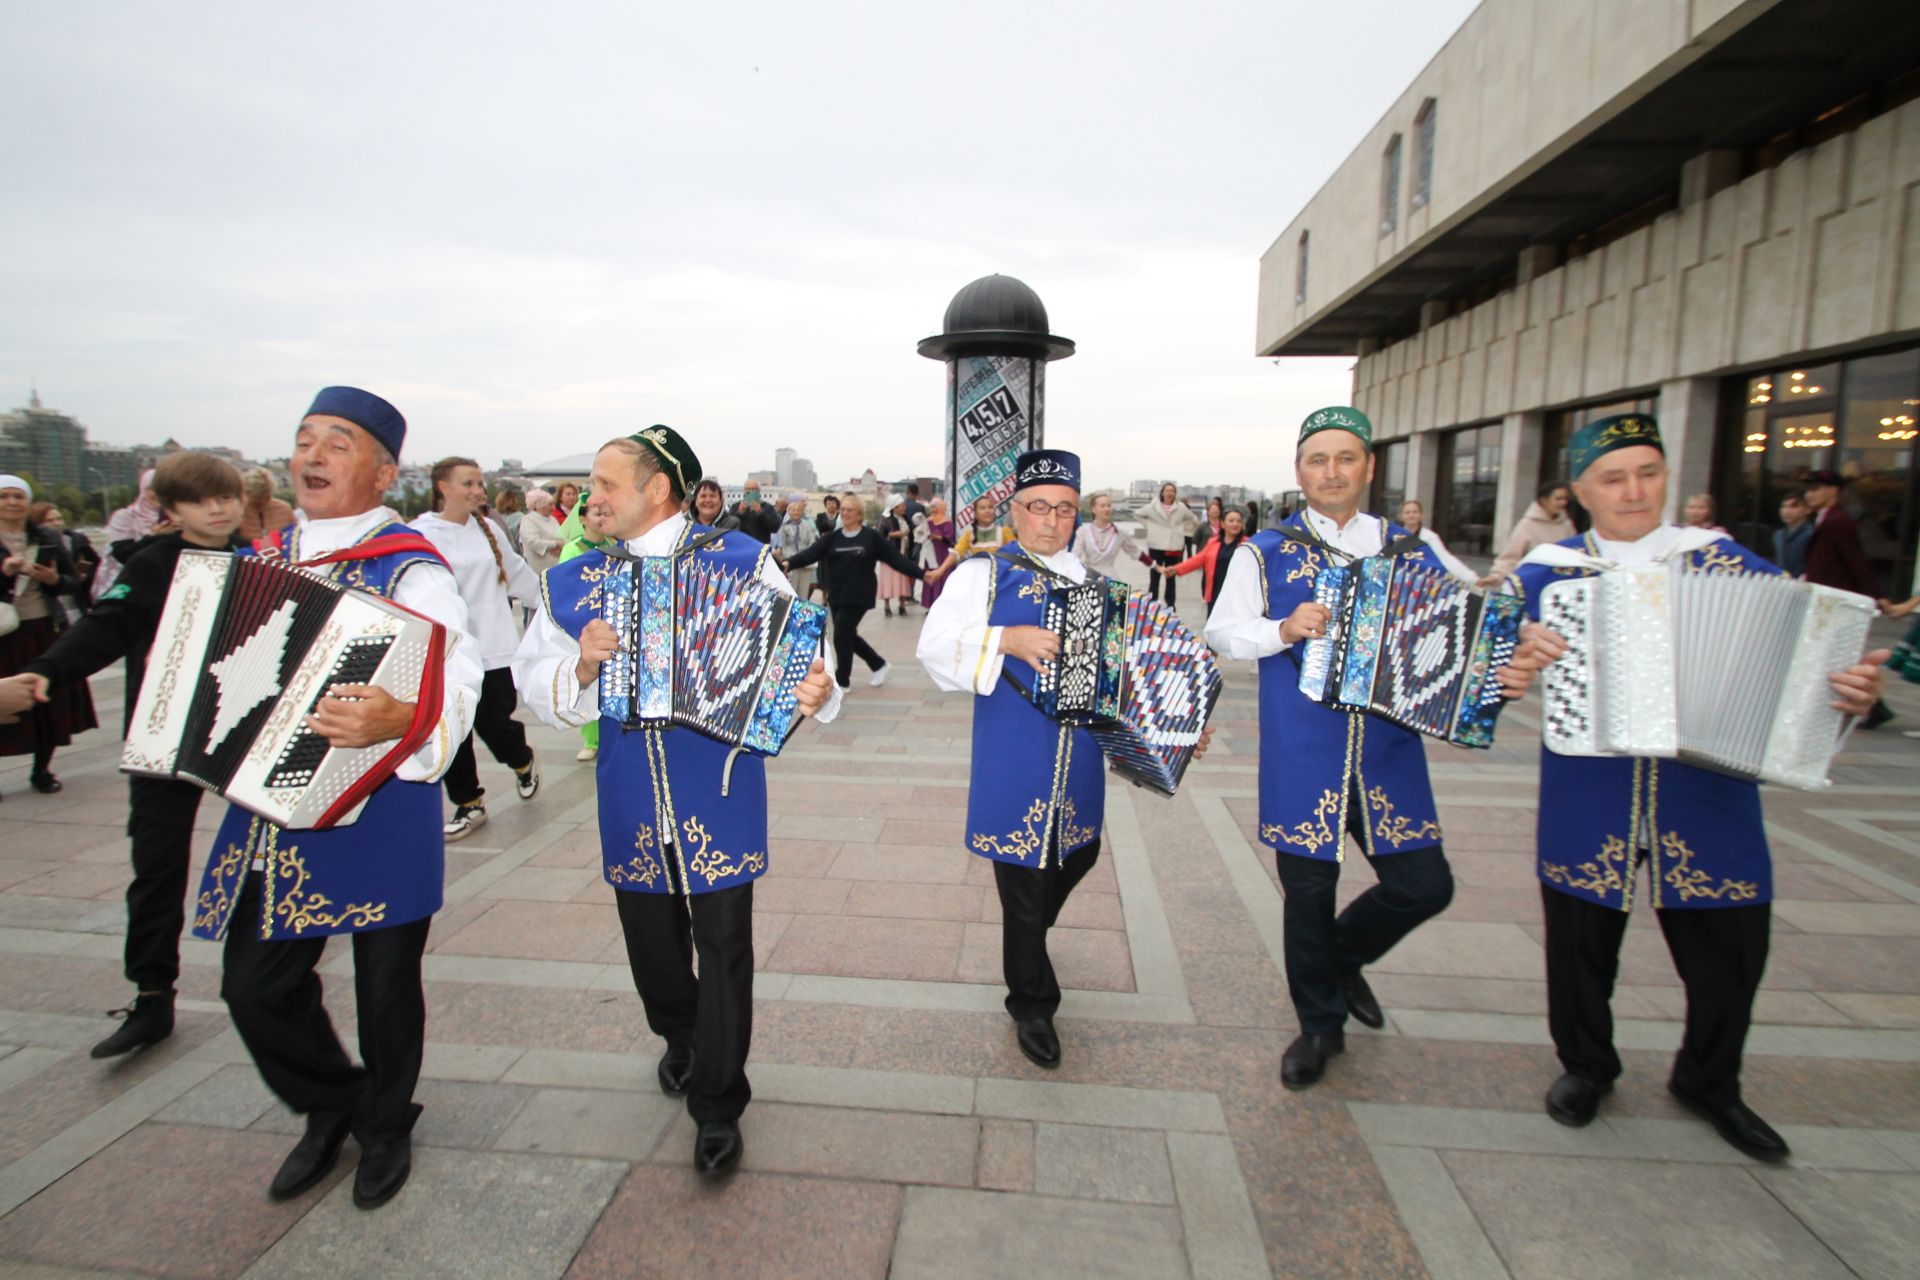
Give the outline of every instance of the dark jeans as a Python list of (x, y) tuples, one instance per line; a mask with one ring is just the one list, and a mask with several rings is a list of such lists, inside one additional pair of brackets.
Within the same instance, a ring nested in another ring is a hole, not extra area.
[[(1278, 853), (1277, 868), (1284, 895), (1284, 949), (1289, 990), (1303, 1034), (1327, 1034), (1343, 1029), (1348, 1011), (1340, 979), (1380, 958), (1419, 925), (1444, 909), (1452, 899), (1453, 880), (1441, 846), (1368, 858), (1378, 882), (1335, 916), (1336, 894), (1342, 863)], [(1349, 807), (1349, 832), (1364, 844), (1359, 828), (1366, 811), (1357, 794)]]
[(869, 608), (861, 607), (833, 606), (831, 610), (832, 633), (836, 659), (835, 675), (837, 684), (844, 689), (850, 685), (853, 659), (857, 655), (873, 670), (878, 671), (885, 663), (885, 659), (858, 634), (858, 624)]
[(1099, 858), (1098, 841), (1062, 861), (1049, 849), (1047, 866), (1036, 868), (995, 860), (994, 873), (1003, 915), (1003, 970), (1008, 992), (1004, 1005), (1014, 1019), (1053, 1018), (1061, 1001), (1061, 990), (1047, 950), (1046, 936), (1074, 888), (1091, 870)]
[[(1160, 567), (1150, 567), (1149, 597), (1160, 598), (1161, 589), (1164, 584), (1164, 602), (1170, 606), (1174, 605), (1177, 579), (1174, 575), (1163, 573)], [(1151, 550), (1147, 553), (1154, 566), (1169, 566), (1179, 563), (1183, 556), (1177, 551)]]
[[(1739, 1071), (1754, 1000), (1764, 972), (1770, 944), (1770, 903), (1701, 910), (1663, 909), (1655, 913), (1687, 995), (1686, 1028), (1670, 1079), (1682, 1091), (1715, 1106), (1740, 1101)], [(1603, 1085), (1613, 1082), (1623, 1069), (1614, 1045), (1610, 1003), (1629, 914), (1542, 886), (1546, 939), (1549, 1025), (1564, 1070)]]
[[(620, 891), (615, 895), (631, 970), (650, 1028), (673, 1048), (692, 1044), (695, 1062), (687, 1096), (688, 1113), (697, 1121), (738, 1119), (752, 1096), (745, 1068), (751, 1040), (754, 957), (752, 937), (752, 885), (751, 881), (727, 889), (690, 895)], [(699, 960), (697, 979), (693, 968), (696, 952)]]
[(352, 934), (361, 1067), (350, 1062), (325, 1009), (321, 979), (315, 971), (326, 949), (327, 937), (264, 942), (259, 935), (262, 873), (250, 872), (230, 922), (225, 948), (222, 994), (238, 1031), (270, 1089), (295, 1112), (349, 1114), (354, 1135), (363, 1143), (409, 1132), (414, 1118), (412, 1096), (420, 1074), (425, 1032), (425, 1004), (421, 981), (421, 963), (432, 918)]
[(477, 761), (472, 739), (478, 736), (496, 760), (516, 770), (524, 769), (534, 756), (527, 743), (524, 726), (512, 717), (518, 701), (509, 667), (485, 672), (471, 733), (462, 741), (444, 777), (445, 794), (455, 805), (476, 803), (485, 796), (477, 775)]
[(124, 952), (125, 977), (143, 992), (171, 991), (179, 976), (179, 939), (184, 926), (193, 823), (204, 790), (190, 783), (171, 779), (137, 776), (129, 778), (130, 808), (128, 827), (133, 875), (126, 892), (128, 920)]

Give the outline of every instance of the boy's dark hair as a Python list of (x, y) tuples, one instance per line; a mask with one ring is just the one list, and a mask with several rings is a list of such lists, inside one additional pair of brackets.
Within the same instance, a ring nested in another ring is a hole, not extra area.
[(180, 451), (166, 456), (156, 465), (152, 483), (155, 499), (164, 510), (183, 503), (200, 502), (219, 497), (243, 498), (241, 473), (229, 462), (213, 454), (197, 451)]
[(918, 499), (920, 492), (920, 485), (916, 482), (910, 482), (906, 488), (907, 495), (911, 498)]

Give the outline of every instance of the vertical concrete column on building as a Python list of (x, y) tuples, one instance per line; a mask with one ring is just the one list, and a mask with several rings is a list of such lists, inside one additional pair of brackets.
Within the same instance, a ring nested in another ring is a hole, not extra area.
[[(1439, 434), (1432, 431), (1416, 431), (1406, 437), (1407, 457), (1405, 497), (1419, 500), (1427, 514), (1427, 522), (1430, 527), (1435, 519), (1434, 507), (1437, 491), (1437, 474), (1439, 451)], [(1397, 518), (1397, 512), (1378, 512), (1391, 520)]]
[(1693, 377), (1663, 383), (1659, 388), (1658, 420), (1670, 470), (1664, 518), (1676, 522), (1689, 493), (1710, 492), (1710, 484), (1718, 414), (1719, 380), (1711, 377)]
[(1496, 500), (1493, 541), (1496, 548), (1503, 545), (1507, 534), (1525, 513), (1534, 498), (1539, 474), (1544, 433), (1545, 414), (1537, 409), (1506, 414), (1502, 420), (1500, 461), (1501, 468)]

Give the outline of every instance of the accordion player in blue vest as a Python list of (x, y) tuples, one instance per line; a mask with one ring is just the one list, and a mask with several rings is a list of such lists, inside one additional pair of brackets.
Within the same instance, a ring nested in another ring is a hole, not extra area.
[[(1041, 625), (1050, 587), (1087, 581), (1090, 572), (1068, 548), (1079, 512), (1081, 465), (1077, 454), (1043, 448), (1018, 456), (1011, 510), (1015, 539), (994, 551), (971, 556), (957, 564), (923, 626), (916, 653), (937, 688), (974, 694), (971, 769), (965, 840), (968, 851), (993, 862), (1003, 921), (1003, 967), (1018, 1047), (1037, 1066), (1057, 1068), (1062, 1052), (1053, 1023), (1062, 995), (1045, 940), (1069, 896), (1097, 862), (1104, 819), (1105, 761), (1090, 731), (1052, 720), (1021, 694), (1012, 681), (1034, 688), (1036, 672), (1059, 654), (1058, 635)], [(1204, 752), (1210, 729), (1194, 754)]]
[[(1297, 1091), (1319, 1082), (1329, 1058), (1344, 1051), (1344, 1026), (1349, 1013), (1369, 1028), (1384, 1026), (1384, 1016), (1361, 970), (1450, 903), (1453, 888), (1421, 737), (1413, 730), (1364, 713), (1315, 702), (1299, 689), (1300, 642), (1327, 634), (1328, 609), (1314, 600), (1315, 579), (1325, 569), (1367, 556), (1398, 556), (1445, 571), (1432, 548), (1407, 530), (1360, 509), (1372, 477), (1371, 422), (1356, 408), (1335, 405), (1307, 416), (1300, 431), (1295, 468), (1307, 505), (1278, 528), (1255, 535), (1234, 558), (1206, 626), (1207, 639), (1222, 655), (1259, 661), (1259, 841), (1273, 848), (1284, 897), (1284, 949), (1288, 984), (1301, 1032), (1282, 1054), (1281, 1083)], [(1336, 889), (1349, 836), (1366, 856), (1379, 882), (1336, 915)], [(1497, 675), (1510, 696), (1529, 681), (1528, 660), (1519, 655)]]
[[(471, 644), (451, 643), (445, 660), (439, 721), (425, 744), (372, 793), (354, 824), (321, 830), (289, 831), (231, 806), (216, 836), (193, 908), (195, 935), (225, 942), (222, 993), (238, 1031), (269, 1088), (306, 1121), (306, 1131), (269, 1186), (274, 1199), (295, 1197), (325, 1179), (349, 1131), (362, 1147), (352, 1197), (363, 1208), (378, 1207), (400, 1190), (410, 1173), (410, 1134), (421, 1108), (412, 1101), (425, 1047), (425, 1006), (420, 969), (432, 916), (442, 904), (445, 863), (438, 781), (470, 727), (482, 674)], [(432, 546), (382, 501), (393, 484), (407, 424), (392, 404), (357, 387), (328, 387), (319, 393), (297, 430), (290, 465), (301, 523), (267, 533), (242, 553), (327, 564), (317, 568), (337, 581), (391, 599), (464, 637), (469, 619), (451, 572)], [(416, 709), (374, 686), (334, 685), (309, 723), (336, 747), (364, 747), (404, 738)], [(349, 1061), (325, 1010), (316, 969), (331, 935), (351, 935), (362, 1067)]]
[[(1542, 747), (1536, 846), (1544, 913), (1549, 1025), (1564, 1074), (1549, 1089), (1545, 1107), (1552, 1118), (1573, 1128), (1589, 1124), (1623, 1068), (1615, 1048), (1610, 1002), (1636, 884), (1644, 872), (1652, 905), (1687, 994), (1685, 1033), (1668, 1084), (1678, 1100), (1711, 1122), (1726, 1141), (1756, 1158), (1778, 1160), (1789, 1155), (1786, 1142), (1742, 1100), (1739, 1081), (1742, 1052), (1770, 943), (1771, 862), (1758, 784), (1670, 759), (1559, 755)], [(1573, 490), (1593, 521), (1589, 534), (1532, 550), (1505, 586), (1523, 595), (1530, 618), (1529, 636), (1544, 663), (1566, 652), (1564, 638), (1538, 624), (1543, 590), (1555, 581), (1621, 568), (1677, 561), (1699, 574), (1779, 574), (1781, 570), (1716, 530), (1680, 527), (1663, 520), (1669, 471), (1657, 422), (1648, 414), (1610, 416), (1579, 428), (1568, 443)], [(1830, 676), (1837, 709), (1866, 716), (1879, 698), (1887, 650)]]
[[(543, 575), (541, 606), (512, 663), (519, 696), (543, 722), (569, 731), (596, 720), (600, 726), (596, 773), (604, 877), (613, 886), (633, 977), (651, 1029), (667, 1043), (655, 1074), (664, 1093), (682, 1096), (697, 1127), (693, 1163), (700, 1174), (720, 1175), (735, 1167), (743, 1153), (738, 1121), (751, 1096), (745, 1068), (751, 1033), (754, 953), (752, 939), (752, 883), (768, 870), (768, 813), (764, 761), (686, 727), (632, 727), (600, 711), (601, 666), (621, 648), (621, 640), (603, 616), (604, 585), (617, 567), (610, 549), (632, 557), (676, 557), (757, 579), (786, 597), (794, 592), (763, 541), (697, 524), (682, 509), (701, 478), (700, 464), (687, 442), (671, 427), (657, 425), (603, 445), (594, 459), (589, 503), (603, 530), (622, 544), (559, 563)], [(816, 660), (795, 691), (799, 713), (830, 721), (837, 712), (839, 692), (827, 672), (830, 656)]]

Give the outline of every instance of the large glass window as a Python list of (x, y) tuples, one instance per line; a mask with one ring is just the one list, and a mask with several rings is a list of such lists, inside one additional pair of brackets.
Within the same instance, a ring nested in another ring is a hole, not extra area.
[(1439, 440), (1439, 465), (1432, 523), (1453, 551), (1489, 555), (1496, 535), (1494, 523), (1500, 468), (1501, 424), (1495, 423), (1442, 434)]
[(1915, 452), (1920, 436), (1920, 347), (1814, 365), (1801, 365), (1729, 379), (1724, 383), (1716, 492), (1723, 523), (1744, 545), (1771, 557), (1773, 531), (1780, 526), (1779, 503), (1815, 470), (1836, 470), (1848, 480), (1841, 504), (1857, 519), (1864, 548), (1882, 577), (1881, 589), (1890, 595), (1906, 596), (1912, 582), (1915, 540), (1920, 534), (1920, 482), (1916, 478)]
[(1406, 479), (1408, 446), (1405, 440), (1381, 445), (1376, 449), (1374, 473), (1369, 499), (1369, 510), (1392, 520), (1397, 520), (1400, 507), (1408, 497)]

